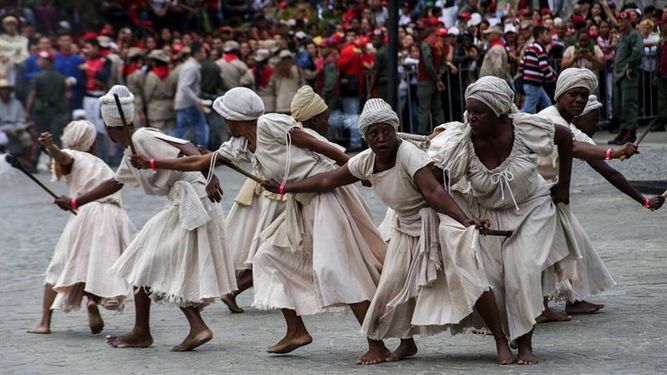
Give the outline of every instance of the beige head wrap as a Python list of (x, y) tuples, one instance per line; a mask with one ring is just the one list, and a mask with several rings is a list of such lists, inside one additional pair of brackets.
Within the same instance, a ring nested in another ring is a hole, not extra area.
[(559, 76), (556, 85), (554, 99), (557, 100), (564, 93), (572, 89), (581, 87), (587, 89), (591, 94), (598, 84), (597, 76), (590, 70), (586, 68), (569, 68), (562, 71)]
[(291, 110), (292, 116), (296, 121), (303, 122), (326, 111), (328, 107), (323, 99), (318, 94), (313, 91), (312, 87), (308, 85), (303, 85), (296, 93), (291, 103)]
[(107, 94), (99, 98), (101, 114), (105, 124), (108, 127), (119, 127), (123, 126), (119, 112), (114, 98), (114, 94), (118, 94), (124, 115), (128, 125), (132, 124), (135, 115), (134, 96), (125, 85), (115, 85), (109, 90)]
[(64, 129), (61, 139), (64, 148), (86, 152), (92, 147), (96, 139), (97, 132), (95, 126), (89, 121), (85, 120), (71, 121)]
[(493, 111), (495, 115), (499, 117), (506, 114), (515, 113), (519, 111), (514, 102), (514, 93), (505, 80), (494, 76), (484, 76), (474, 83), (469, 85), (465, 93), (465, 100), (474, 99), (478, 100), (485, 104)]
[(378, 98), (374, 98), (368, 100), (365, 104), (362, 112), (358, 120), (358, 126), (360, 132), (363, 136), (370, 125), (381, 123), (392, 125), (397, 131), (399, 126), (399, 118), (390, 105), (382, 99)]
[(587, 103), (583, 111), (579, 116), (583, 116), (592, 111), (600, 108), (603, 106), (601, 102), (598, 101), (596, 96), (594, 95), (590, 95)]
[(244, 87), (237, 87), (228, 91), (222, 96), (217, 98), (213, 104), (213, 109), (221, 116), (225, 119), (236, 121), (250, 121), (255, 120), (264, 114), (264, 105), (262, 99), (253, 91)]

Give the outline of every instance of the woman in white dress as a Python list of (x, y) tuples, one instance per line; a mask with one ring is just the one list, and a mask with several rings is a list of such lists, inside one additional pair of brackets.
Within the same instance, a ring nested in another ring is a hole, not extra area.
[[(568, 68), (561, 73), (556, 84), (555, 104), (541, 111), (538, 115), (550, 120), (555, 124), (570, 128), (573, 135), (573, 157), (584, 160), (595, 170), (616, 187), (647, 208), (661, 206), (661, 197), (646, 198), (634, 189), (620, 173), (608, 165), (605, 160), (627, 158), (636, 153), (637, 148), (632, 142), (616, 148), (604, 148), (596, 146), (594, 141), (572, 123), (576, 117), (582, 115), (588, 104), (590, 94), (597, 85), (597, 76), (591, 71), (585, 68)], [(564, 316), (551, 311), (548, 307), (548, 299), (566, 299), (566, 314), (592, 314), (598, 312), (604, 305), (589, 303), (583, 299), (605, 291), (615, 284), (613, 279), (583, 228), (569, 208), (558, 210), (558, 215), (563, 216), (562, 221), (568, 223), (573, 230), (575, 242), (569, 245), (572, 252), (580, 255), (575, 259), (567, 259), (546, 271), (544, 279), (545, 311), (540, 320), (545, 322), (570, 320), (569, 316)], [(555, 149), (553, 154), (539, 158), (538, 172), (549, 182), (554, 183), (558, 182), (559, 166), (559, 153)]]
[[(245, 290), (252, 286), (252, 272), (251, 267), (254, 256), (261, 242), (261, 233), (283, 212), (285, 197), (265, 190), (255, 180), (247, 179), (235, 198), (232, 208), (227, 218), (227, 228), (230, 235), (230, 247), (234, 253), (234, 262), (237, 272), (237, 278), (238, 290), (222, 298), (233, 313), (239, 313), (244, 311), (236, 304), (236, 297)], [(324, 136), (328, 128), (328, 109), (323, 99), (313, 91), (310, 86), (305, 85), (298, 90), (291, 104), (292, 117), (303, 125), (303, 131), (317, 140), (328, 144), (339, 151), (334, 161), (343, 165), (349, 158), (344, 152), (344, 148), (328, 141)], [(229, 143), (220, 147), (220, 154), (230, 160), (252, 162), (252, 153), (246, 149), (242, 152), (234, 152), (233, 144), (239, 142), (239, 138), (233, 138)], [(299, 143), (295, 138), (301, 135), (298, 131), (292, 134), (292, 142)], [(238, 118), (223, 111), (220, 115)], [(253, 115), (243, 119), (250, 120), (257, 120)], [(261, 175), (255, 167), (254, 174)], [(234, 119), (225, 118), (226, 122)]]
[[(394, 212), (388, 224), (389, 244), (379, 284), (363, 324), (362, 331), (372, 340), (400, 337), (401, 343), (393, 353), (386, 353), (384, 361), (397, 361), (416, 354), (417, 348), (413, 338), (414, 334), (430, 335), (457, 324), (476, 309), (483, 317), (496, 339), (499, 364), (509, 364), (514, 360), (502, 329), (496, 303), (482, 269), (474, 265), (475, 225), (481, 226), (482, 222), (465, 215), (434, 176), (431, 167), (433, 163), (427, 154), (411, 143), (397, 139), (398, 117), (389, 105), (381, 99), (369, 99), (359, 119), (359, 129), (371, 148), (353, 157), (344, 167), (300, 181), (281, 185), (274, 181), (265, 183), (268, 190), (295, 193), (321, 193), (359, 181), (369, 180), (379, 196)], [(447, 246), (440, 246), (438, 235), (439, 219), (436, 212), (446, 214), (441, 217), (449, 225)], [(454, 264), (458, 258), (468, 258), (459, 264), (473, 265), (461, 273)], [(423, 292), (436, 285), (439, 291), (424, 298)], [(435, 324), (434, 320), (445, 316), (444, 320)], [(442, 314), (434, 318), (434, 310)], [(424, 320), (425, 324), (414, 322)]]
[[(186, 173), (164, 170), (142, 171), (130, 166), (130, 143), (141, 153), (151, 158), (170, 158), (185, 154), (200, 154), (195, 147), (183, 140), (165, 135), (157, 129), (146, 128), (134, 129), (131, 124), (134, 112), (132, 95), (125, 86), (115, 86), (100, 99), (103, 118), (110, 138), (126, 148), (123, 159), (115, 175), (84, 194), (74, 198), (62, 197), (55, 202), (63, 209), (69, 209), (75, 206), (80, 207), (118, 192), (126, 184), (142, 188), (146, 194), (166, 197), (169, 203), (147, 222), (111, 269), (135, 288), (135, 327), (125, 335), (107, 337), (108, 343), (114, 347), (147, 347), (153, 343), (149, 325), (150, 301), (167, 301), (179, 306), (190, 324), (190, 331), (182, 343), (171, 348), (172, 351), (189, 351), (212, 339), (212, 333), (200, 315), (201, 309), (215, 300), (236, 289), (234, 271), (225, 236), (224, 218), (221, 206), (207, 198), (219, 202), (221, 192), (216, 180), (207, 188), (206, 179), (199, 173)], [(112, 94), (119, 94), (125, 115), (129, 121), (129, 129), (124, 129)]]
[[(71, 215), (55, 248), (53, 256), (46, 273), (42, 318), (39, 325), (27, 332), (49, 334), (53, 308), (65, 311), (79, 310), (84, 294), (87, 298), (87, 307), (90, 328), (93, 334), (101, 333), (104, 323), (98, 310), (98, 304), (110, 310), (122, 310), (130, 287), (125, 281), (111, 274), (109, 269), (119, 257), (134, 235), (135, 229), (122, 206), (121, 196), (117, 192), (106, 199), (83, 207), (77, 211), (77, 215)], [(113, 177), (113, 170), (95, 155), (96, 130), (94, 125), (87, 121), (73, 121), (65, 127), (62, 138), (63, 150), (54, 144), (53, 136), (47, 132), (41, 134), (39, 140), (53, 160), (54, 180), (60, 181), (64, 177), (69, 189), (69, 195), (74, 196), (83, 194), (107, 179)]]
[[(373, 222), (368, 209), (357, 191), (351, 186), (329, 193), (310, 195), (287, 196), (285, 211), (262, 233), (262, 242), (253, 259), (253, 282), (255, 290), (254, 306), (261, 309), (281, 309), (287, 324), (287, 332), (284, 338), (267, 350), (271, 353), (284, 354), (313, 342), (300, 316), (341, 309), (349, 304), (360, 324), (364, 318), (378, 282), (386, 247)], [(334, 169), (333, 160), (337, 161), (342, 152), (328, 142), (321, 142), (302, 130), (302, 125), (289, 116), (280, 114), (267, 114), (255, 120), (226, 121), (233, 137), (243, 139), (248, 150), (253, 153), (253, 165), (262, 177), (295, 181), (321, 172)], [(246, 88), (234, 88), (214, 102), (214, 109), (225, 118), (243, 118), (248, 113), (256, 113), (262, 102), (258, 95)], [(211, 154), (177, 159), (162, 159), (154, 161), (156, 168), (183, 170), (207, 170), (224, 151)], [(369, 340), (369, 351), (357, 361), (364, 364), (380, 362), (387, 349), (380, 340)], [(147, 168), (149, 161), (138, 155), (132, 158), (137, 167)]]
[[(543, 308), (541, 272), (569, 255), (566, 243), (571, 235), (558, 221), (556, 205), (569, 203), (569, 187), (572, 153), (572, 136), (568, 129), (536, 116), (520, 113), (514, 104), (514, 93), (505, 81), (497, 77), (487, 76), (470, 85), (466, 91), (466, 110), (465, 123), (448, 124), (441, 147), (432, 156), (436, 166), (442, 169), (448, 178), (446, 183), (466, 191), (467, 210), (477, 217), (483, 217), (491, 222), (491, 227), (514, 231), (508, 239), (486, 236), (480, 236), (480, 254), (486, 275), (499, 307), (503, 329), (510, 339), (517, 339), (519, 351), (515, 361), (520, 364), (533, 364), (538, 362), (532, 351), (532, 336), (534, 325)], [(549, 185), (537, 172), (537, 155), (550, 155), (555, 146), (562, 157), (557, 185)], [(462, 325), (476, 326), (475, 318)]]

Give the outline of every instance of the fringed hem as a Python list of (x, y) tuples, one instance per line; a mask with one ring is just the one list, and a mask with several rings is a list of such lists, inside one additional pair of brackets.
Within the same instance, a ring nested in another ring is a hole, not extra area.
[[(197, 300), (198, 301), (186, 300), (184, 297), (160, 291), (156, 291), (149, 286), (136, 286), (135, 295), (139, 290), (143, 290), (148, 296), (152, 302), (160, 304), (168, 302), (182, 308), (195, 307), (203, 308), (204, 307), (215, 302), (215, 300), (223, 296), (219, 296), (203, 297)], [(229, 291), (224, 294), (233, 292)]]
[(296, 311), (298, 316), (307, 316), (316, 315), (322, 313), (337, 313), (346, 311), (347, 307), (352, 304), (358, 303), (360, 302), (344, 303), (340, 303), (321, 307), (319, 311), (314, 311), (300, 312), (292, 306), (274, 305), (267, 303), (263, 303), (253, 302), (252, 307), (259, 310), (267, 311), (272, 310), (287, 309), (291, 310)]

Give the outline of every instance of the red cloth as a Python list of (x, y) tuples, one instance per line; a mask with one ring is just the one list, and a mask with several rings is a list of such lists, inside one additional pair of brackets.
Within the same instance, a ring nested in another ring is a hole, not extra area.
[(227, 53), (223, 55), (223, 57), (224, 61), (229, 62), (227, 63), (234, 61), (238, 59), (238, 58), (235, 54), (231, 53)]
[(363, 65), (363, 57), (360, 49), (353, 44), (354, 43), (349, 43), (342, 48), (340, 54), (339, 58), (338, 63), (339, 70), (341, 75), (358, 75), (361, 73)]
[[(272, 79), (273, 69), (270, 65), (266, 65), (262, 70), (260, 77), (259, 84), (260, 87), (267, 87)], [(253, 75), (257, 74), (256, 73), (256, 68), (252, 68)]]
[(667, 76), (667, 40), (663, 40), (660, 45), (659, 54), (659, 60), (658, 71), (661, 76)]
[(134, 63), (129, 63), (124, 65), (123, 74), (124, 77), (126, 77), (131, 74), (138, 70), (140, 67), (138, 64)]
[[(436, 71), (439, 71), (444, 63), (450, 48), (441, 38), (431, 35), (423, 41), (430, 45), (433, 65)], [(424, 61), (424, 57), (420, 54), (420, 61), (418, 65), (418, 81), (423, 82), (428, 81), (433, 82), (440, 77), (430, 77), (426, 69)]]
[(102, 85), (97, 81), (96, 76), (104, 67), (106, 60), (104, 57), (100, 56), (100, 57), (89, 59), (85, 62), (87, 67), (85, 71), (86, 79), (86, 91), (98, 91), (103, 89)]
[(497, 46), (505, 47), (505, 43), (501, 40), (499, 39), (493, 42), (489, 45), (489, 49), (494, 47)]
[(168, 77), (169, 73), (169, 67), (166, 65), (156, 65), (150, 70), (157, 75), (159, 79), (163, 81)]

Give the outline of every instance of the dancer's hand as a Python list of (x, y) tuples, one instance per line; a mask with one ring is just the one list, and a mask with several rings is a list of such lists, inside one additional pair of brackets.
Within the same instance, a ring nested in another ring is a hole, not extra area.
[(637, 154), (638, 154), (638, 147), (633, 143), (629, 142), (624, 144), (624, 145), (620, 147), (615, 149), (614, 152), (613, 158), (619, 159), (623, 158), (625, 159), (629, 159), (632, 155)]
[(68, 211), (72, 210), (71, 201), (73, 200), (69, 197), (64, 195), (55, 199), (54, 202), (57, 206), (63, 210)]
[(42, 132), (38, 138), (38, 141), (47, 149), (53, 145), (53, 135), (49, 132)]
[(469, 219), (465, 222), (464, 226), (468, 227), (473, 225), (478, 229), (489, 229), (490, 225), (490, 223), (487, 219), (477, 218), (471, 218), (473, 219)]
[(552, 199), (555, 204), (561, 203), (565, 204), (569, 204), (569, 188), (566, 186), (562, 187), (560, 183), (551, 188), (551, 195)]
[(649, 199), (649, 206), (648, 208), (652, 211), (654, 211), (661, 208), (665, 202), (665, 198), (664, 197), (660, 195), (661, 196), (656, 196)]
[(206, 191), (209, 199), (213, 202), (221, 202), (222, 198), (223, 192), (218, 179), (214, 174), (211, 180), (206, 187)]
[(138, 169), (149, 169), (151, 168), (150, 164), (150, 160), (141, 155), (137, 154), (133, 154), (130, 158), (130, 162), (132, 166)]
[(272, 179), (268, 179), (270, 180), (265, 180), (262, 184), (263, 188), (268, 191), (276, 194), (280, 193), (280, 184), (276, 181)]

